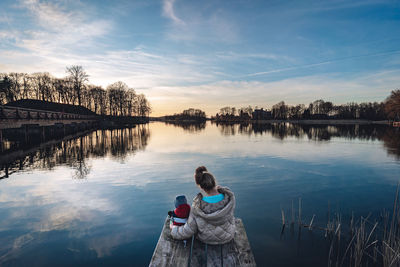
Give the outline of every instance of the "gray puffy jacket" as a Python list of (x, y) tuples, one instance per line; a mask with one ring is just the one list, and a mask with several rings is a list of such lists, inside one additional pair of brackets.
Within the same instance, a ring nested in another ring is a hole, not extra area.
[(202, 200), (203, 196), (200, 192), (194, 199), (188, 220), (186, 224), (182, 226), (177, 226), (173, 227), (171, 234), (174, 239), (187, 239), (197, 233), (197, 238), (201, 241), (205, 243), (214, 245), (227, 243), (233, 239), (235, 232), (235, 221), (234, 217), (235, 201), (235, 197), (232, 191), (226, 187), (218, 187), (218, 191), (224, 195), (224, 199), (216, 203), (208, 203)]

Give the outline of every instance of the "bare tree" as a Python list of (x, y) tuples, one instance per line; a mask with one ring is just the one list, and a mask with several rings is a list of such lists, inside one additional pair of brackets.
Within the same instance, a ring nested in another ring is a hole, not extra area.
[(73, 83), (73, 88), (76, 94), (78, 101), (78, 105), (81, 105), (82, 101), (82, 97), (83, 91), (85, 88), (85, 84), (88, 80), (89, 75), (87, 75), (82, 66), (74, 65), (66, 68), (66, 71)]
[(25, 73), (23, 73), (22, 76), (22, 84), (23, 86), (22, 99), (27, 99), (31, 98), (32, 90), (32, 77), (29, 75)]
[(120, 81), (117, 82), (112, 84), (107, 87), (108, 95), (110, 104), (110, 108), (113, 112), (115, 116), (119, 114), (121, 116), (125, 115), (126, 98), (127, 92), (129, 88), (126, 84)]
[(32, 82), (33, 89), (35, 93), (36, 99), (44, 101), (53, 101), (53, 85), (52, 78), (49, 73), (34, 73)]
[(98, 86), (90, 86), (89, 89), (89, 96), (91, 104), (93, 104), (94, 105), (90, 105), (90, 109), (91, 109), (96, 113), (104, 114), (104, 106), (102, 110), (102, 106), (105, 105), (105, 97), (106, 93), (104, 89)]
[(138, 111), (137, 113), (138, 115), (143, 117), (147, 115), (151, 112), (151, 108), (149, 103), (146, 98), (143, 94), (139, 94), (137, 97), (138, 101), (138, 105), (137, 107)]
[(220, 111), (220, 115), (235, 115), (232, 113), (235, 109), (228, 106), (221, 108)]
[(135, 90), (131, 88), (129, 88), (126, 94), (126, 101), (127, 115), (132, 116), (134, 115), (135, 109), (134, 107), (137, 105), (137, 96)]
[(272, 116), (276, 119), (287, 119), (288, 111), (288, 106), (284, 103), (286, 102), (282, 101), (272, 106)]
[(12, 101), (13, 97), (10, 93), (11, 93), (11, 80), (8, 74), (2, 74), (0, 76), (1, 77), (0, 82), (1, 104), (2, 102), (2, 104)]

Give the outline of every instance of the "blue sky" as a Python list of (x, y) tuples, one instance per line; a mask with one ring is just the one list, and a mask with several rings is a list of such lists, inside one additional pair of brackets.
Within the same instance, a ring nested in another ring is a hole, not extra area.
[(249, 105), (269, 108), (281, 100), (290, 104), (307, 103), (320, 98), (338, 103), (369, 101), (382, 101), (393, 89), (400, 88), (400, 1), (371, 0), (355, 1), (259, 1), (252, 0), (231, 1), (201, 1), (173, 0), (145, 1), (75, 1), (71, 0), (51, 1), (29, 0), (11, 1), (3, 0), (0, 12), (0, 72), (36, 72), (47, 71), (58, 77), (65, 76), (65, 67), (71, 65), (82, 65), (90, 76), (90, 82), (104, 86), (120, 80), (147, 96), (151, 102), (155, 115), (178, 112), (189, 107), (202, 108), (210, 115), (227, 105), (239, 107)]

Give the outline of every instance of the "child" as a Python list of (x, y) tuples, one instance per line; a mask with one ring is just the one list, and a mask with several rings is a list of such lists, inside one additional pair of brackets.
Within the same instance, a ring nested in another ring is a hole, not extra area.
[(187, 217), (188, 219), (190, 211), (190, 207), (187, 203), (187, 198), (183, 195), (179, 195), (181, 196), (177, 196), (174, 203), (175, 203), (175, 210), (173, 211), (169, 211), (168, 214), (171, 218), (171, 223), (172, 221), (173, 225), (179, 226), (184, 225), (187, 221)]

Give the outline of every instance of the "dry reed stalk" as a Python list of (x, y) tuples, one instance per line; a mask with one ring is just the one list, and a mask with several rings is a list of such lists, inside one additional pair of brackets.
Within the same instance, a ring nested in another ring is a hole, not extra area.
[(309, 227), (308, 225), (309, 230), (312, 230), (312, 226), (315, 216), (315, 214), (314, 214), (310, 222)]
[(291, 214), (292, 216), (291, 225), (294, 225), (295, 221), (295, 216), (294, 205), (294, 201), (292, 200)]
[(299, 197), (299, 215), (298, 219), (299, 227), (302, 223), (301, 218), (301, 197)]
[(392, 219), (390, 224), (390, 228), (385, 227), (384, 232), (384, 239), (382, 242), (383, 246), (382, 251), (383, 262), (383, 266), (387, 267), (391, 267), (395, 264), (398, 265), (400, 256), (400, 251), (399, 230), (399, 209), (398, 205), (399, 189), (400, 183), (398, 183), (394, 202), (393, 209)]

